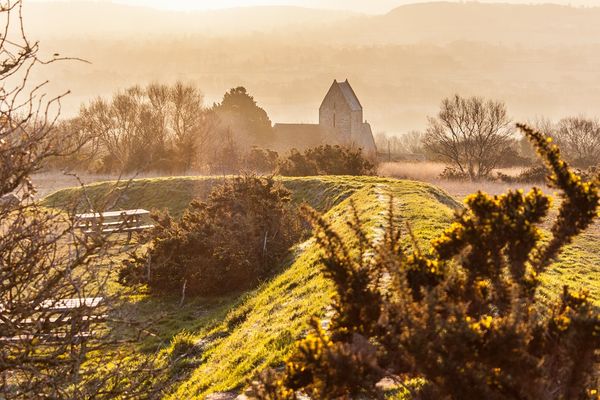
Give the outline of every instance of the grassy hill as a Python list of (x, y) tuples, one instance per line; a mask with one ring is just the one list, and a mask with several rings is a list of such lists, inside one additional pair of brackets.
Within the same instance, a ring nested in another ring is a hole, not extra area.
[[(154, 329), (155, 337), (138, 347), (136, 351), (146, 351), (157, 345), (163, 345), (163, 355), (175, 361), (171, 366), (170, 390), (164, 395), (170, 399), (191, 398), (203, 399), (210, 393), (242, 389), (258, 370), (281, 363), (289, 352), (295, 340), (305, 334), (311, 316), (327, 317), (332, 290), (330, 283), (323, 277), (317, 262), (319, 250), (312, 239), (296, 246), (278, 274), (253, 291), (220, 299), (193, 299), (181, 307), (177, 307), (178, 299), (159, 299), (147, 297), (137, 305), (141, 318), (163, 312)], [(281, 182), (293, 192), (296, 201), (307, 203), (324, 213), (326, 217), (343, 236), (349, 233), (346, 223), (349, 207), (354, 204), (373, 235), (379, 235), (392, 195), (400, 219), (409, 223), (419, 244), (426, 249), (428, 243), (448, 226), (459, 204), (443, 191), (424, 183), (377, 178), (335, 177), (282, 178)], [(222, 178), (199, 178), (165, 178), (138, 180), (127, 183), (99, 183), (85, 189), (91, 204), (109, 204), (112, 209), (141, 207), (149, 209), (166, 208), (175, 215), (179, 215), (192, 198), (206, 196), (212, 186)], [(598, 230), (592, 230), (566, 249), (556, 266), (548, 272), (542, 295), (553, 297), (563, 284), (591, 287), (593, 299), (600, 299), (599, 259), (600, 237)], [(81, 189), (65, 189), (49, 196), (43, 201), (46, 206), (65, 208), (81, 194)], [(77, 209), (89, 209), (85, 202), (77, 201)], [(187, 356), (177, 358), (182, 352)]]

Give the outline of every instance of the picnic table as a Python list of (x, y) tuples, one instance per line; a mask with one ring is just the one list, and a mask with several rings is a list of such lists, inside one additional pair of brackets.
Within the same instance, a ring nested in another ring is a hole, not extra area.
[[(57, 346), (57, 348), (69, 349), (70, 357), (61, 357), (57, 362), (72, 363), (70, 373), (78, 374), (81, 363), (84, 361), (87, 350), (87, 342), (96, 335), (90, 322), (101, 322), (105, 320), (105, 315), (93, 311), (102, 305), (104, 298), (100, 297), (83, 298), (59, 299), (48, 299), (40, 303), (34, 310), (32, 317), (12, 323), (4, 318), (5, 330), (0, 320), (0, 348), (10, 348), (10, 346), (24, 346), (20, 350), (32, 352), (32, 358), (37, 355), (44, 356), (44, 351), (35, 348), (42, 346)], [(2, 303), (0, 304), (0, 313), (3, 309)]]
[(87, 235), (97, 232), (105, 234), (122, 233), (127, 233), (129, 242), (133, 233), (153, 228), (154, 225), (143, 221), (151, 213), (147, 210), (143, 209), (133, 209), (129, 210), (102, 212), (94, 212), (79, 214), (75, 215), (75, 227), (80, 229)]
[[(90, 297), (86, 298), (58, 299), (59, 300), (49, 299), (45, 300), (34, 310), (44, 318), (34, 317), (19, 321), (18, 324), (24, 326), (34, 326), (38, 332), (34, 334), (0, 335), (0, 342), (14, 342), (33, 339), (41, 339), (45, 342), (49, 343), (59, 341), (70, 335), (75, 342), (81, 343), (94, 334), (90, 330), (90, 322), (101, 322), (106, 316), (100, 314), (92, 315), (90, 310), (94, 310), (101, 306), (105, 298), (99, 297)], [(3, 309), (0, 304), (0, 311)]]

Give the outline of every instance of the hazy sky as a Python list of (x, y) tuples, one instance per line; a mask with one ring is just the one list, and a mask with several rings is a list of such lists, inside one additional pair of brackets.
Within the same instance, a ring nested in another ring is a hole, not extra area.
[[(148, 6), (157, 8), (183, 10), (201, 10), (245, 6), (270, 5), (291, 5), (318, 8), (327, 8), (344, 9), (363, 12), (378, 13), (387, 11), (399, 5), (412, 3), (427, 2), (433, 0), (112, 0), (113, 2), (120, 3)], [(555, 3), (559, 4), (579, 6), (600, 6), (600, 0), (481, 0), (481, 2), (507, 2), (521, 4)], [(81, 1), (79, 0), (27, 0), (31, 1)], [(111, 1), (109, 0), (94, 0), (97, 1)]]

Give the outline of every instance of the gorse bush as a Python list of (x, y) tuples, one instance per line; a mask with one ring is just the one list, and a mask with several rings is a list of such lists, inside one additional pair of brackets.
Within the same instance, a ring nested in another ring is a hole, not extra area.
[(267, 149), (262, 149), (254, 146), (244, 157), (244, 168), (255, 173), (266, 173), (271, 174), (275, 172), (279, 158), (279, 154), (275, 151)]
[(279, 161), (279, 173), (284, 176), (301, 176), (324, 175), (374, 175), (376, 171), (374, 164), (366, 158), (360, 148), (348, 147), (336, 145), (323, 145), (318, 147), (310, 148), (301, 153), (294, 148), (287, 157)]
[(351, 247), (319, 216), (312, 212), (318, 242), (323, 249), (322, 261), (325, 273), (335, 284), (334, 315), (326, 332), (314, 323), (314, 332), (301, 341), (281, 372), (266, 371), (255, 387), (258, 397), (266, 399), (294, 399), (299, 390), (316, 399), (351, 398), (359, 394), (380, 398), (376, 385), (382, 378), (392, 376), (401, 381), (419, 377), (426, 383), (417, 390), (406, 387), (415, 399), (573, 399), (596, 398), (599, 378), (600, 318), (598, 307), (591, 303), (586, 292), (572, 293), (565, 287), (560, 299), (550, 306), (541, 303), (537, 294), (541, 274), (548, 270), (563, 247), (590, 224), (598, 213), (600, 180), (584, 182), (561, 160), (558, 148), (545, 136), (524, 126), (519, 126), (535, 145), (551, 174), (549, 180), (563, 197), (549, 237), (543, 240), (539, 225), (549, 213), (551, 200), (535, 188), (526, 194), (518, 190), (492, 197), (480, 192), (469, 197), (464, 210), (442, 236), (432, 242), (431, 253), (423, 253), (415, 243), (413, 251), (406, 251), (391, 201), (384, 239), (373, 242), (357, 216), (350, 222), (357, 244)]
[(248, 288), (269, 275), (288, 253), (289, 248), (298, 240), (301, 229), (298, 215), (290, 201), (290, 193), (271, 178), (246, 177), (231, 178), (213, 189), (206, 202), (193, 201), (180, 220), (176, 221), (167, 212), (155, 216), (156, 224), (154, 235), (145, 254), (134, 256), (121, 273), (121, 281), (125, 283), (143, 282), (148, 284), (151, 290), (161, 293), (177, 293), (184, 292), (193, 295), (213, 295)]

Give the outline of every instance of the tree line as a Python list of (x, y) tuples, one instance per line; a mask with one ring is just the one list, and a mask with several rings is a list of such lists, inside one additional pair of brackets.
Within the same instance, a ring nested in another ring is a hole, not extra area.
[[(269, 116), (244, 87), (231, 88), (218, 103), (206, 107), (202, 91), (193, 84), (178, 82), (171, 85), (155, 83), (143, 87), (134, 86), (114, 94), (110, 99), (98, 98), (83, 106), (78, 115), (57, 125), (58, 135), (77, 143), (80, 150), (69, 157), (57, 158), (48, 165), (56, 168), (82, 170), (89, 172), (117, 174), (144, 171), (171, 173), (231, 174), (249, 170), (261, 173), (307, 174), (337, 173), (320, 158), (320, 167), (299, 164), (296, 150), (282, 155), (272, 150), (276, 140)], [(439, 112), (429, 118), (424, 132), (413, 131), (401, 136), (375, 135), (381, 160), (390, 161), (399, 159), (440, 161), (449, 164), (445, 177), (475, 180), (489, 179), (496, 168), (538, 165), (533, 150), (524, 137), (518, 134), (504, 102), (478, 97), (463, 97), (456, 95), (442, 100)], [(530, 123), (547, 134), (562, 147), (565, 160), (575, 167), (585, 169), (600, 164), (600, 120), (583, 116), (573, 116), (553, 122), (545, 118)], [(298, 164), (298, 171), (290, 171), (290, 164)]]
[[(426, 128), (423, 132), (416, 131), (397, 137), (380, 134), (376, 136), (378, 148), (384, 159), (404, 154), (404, 158), (446, 162), (451, 166), (447, 175), (473, 180), (477, 180), (490, 178), (494, 169), (503, 167), (540, 165), (535, 156), (535, 152), (525, 137), (517, 133), (504, 102), (476, 97), (463, 97), (456, 95), (442, 101), (439, 112), (434, 116), (429, 116)], [(599, 119), (582, 116), (572, 116), (563, 118), (556, 122), (543, 118), (530, 124), (548, 135), (560, 146), (565, 160), (577, 168), (586, 169), (600, 164), (600, 123)]]
[(209, 107), (205, 106), (203, 93), (195, 85), (178, 82), (172, 85), (153, 83), (144, 87), (134, 86), (117, 93), (110, 99), (98, 98), (83, 106), (77, 116), (63, 122), (56, 127), (60, 135), (67, 137), (76, 136), (82, 144), (80, 151), (66, 159), (58, 159), (50, 166), (104, 173), (125, 173), (141, 171), (188, 172), (193, 170), (208, 173), (228, 173), (237, 169), (242, 161), (242, 156), (250, 147), (265, 144), (272, 136), (271, 122), (265, 111), (257, 105), (252, 96), (242, 87), (232, 89), (225, 94), (221, 102)]
[(192, 84), (178, 82), (172, 85), (153, 83), (144, 87), (134, 86), (117, 93), (110, 99), (98, 98), (83, 106), (76, 117), (62, 122), (56, 128), (57, 136), (65, 138), (65, 146), (72, 146), (74, 141), (79, 143), (79, 150), (68, 157), (55, 158), (49, 163), (49, 167), (97, 173), (117, 174), (150, 171), (170, 173), (232, 174), (248, 171), (270, 174), (278, 172), (293, 176), (329, 174), (371, 175), (375, 172), (374, 165), (364, 157), (360, 148), (324, 145), (303, 152), (293, 149), (287, 154), (281, 154), (271, 149), (276, 141), (271, 121), (266, 111), (260, 107), (244, 87), (233, 88), (224, 95), (222, 101), (209, 107), (205, 106), (202, 92)]

